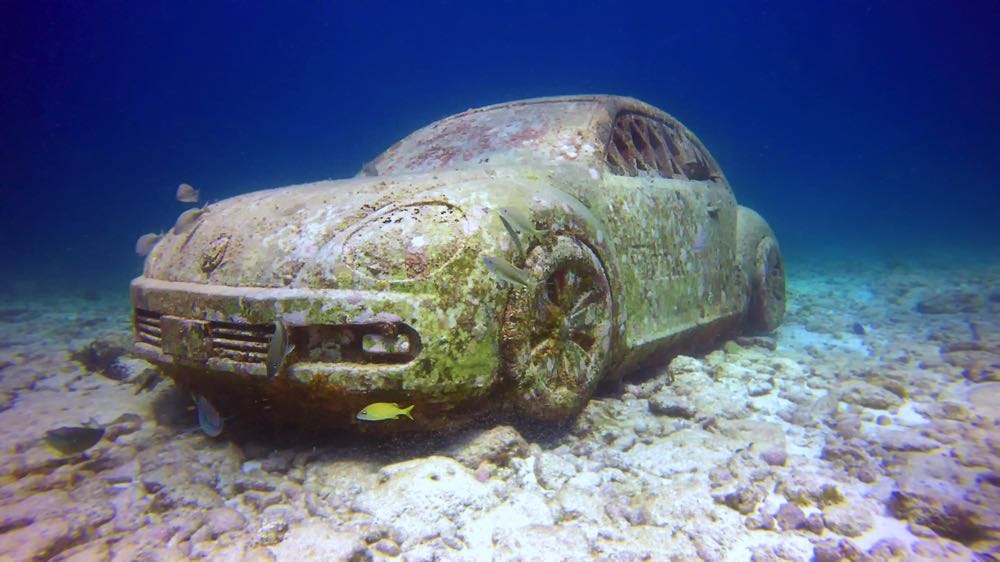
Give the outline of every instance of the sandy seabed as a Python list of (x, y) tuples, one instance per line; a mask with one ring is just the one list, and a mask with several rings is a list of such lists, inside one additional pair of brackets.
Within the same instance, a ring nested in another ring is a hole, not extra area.
[[(128, 355), (129, 309), (119, 290), (112, 295), (50, 296), (12, 288), (0, 303), (0, 560), (527, 560), (1000, 560), (1000, 264), (889, 262), (790, 264), (788, 316), (773, 337), (741, 338), (701, 357), (682, 356), (598, 395), (578, 418), (563, 426), (544, 429), (487, 424), (453, 434), (385, 442), (252, 436), (234, 418), (214, 440), (198, 432), (190, 400), (147, 364)], [(103, 440), (80, 456), (63, 457), (44, 444), (44, 431), (92, 419), (107, 429)]]

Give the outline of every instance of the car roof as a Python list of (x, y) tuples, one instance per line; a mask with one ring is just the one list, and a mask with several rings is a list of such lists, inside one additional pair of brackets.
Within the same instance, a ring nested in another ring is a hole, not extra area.
[[(474, 167), (495, 167), (521, 165), (581, 164), (587, 166), (601, 166), (608, 155), (616, 172), (635, 176), (634, 149), (626, 141), (623, 145), (622, 131), (617, 131), (617, 142), (627, 154), (623, 156), (617, 148), (608, 144), (618, 116), (645, 119), (663, 133), (669, 128), (676, 139), (682, 139), (702, 163), (704, 177), (722, 177), (717, 164), (695, 135), (669, 114), (635, 98), (610, 95), (577, 95), (525, 99), (470, 109), (437, 121), (410, 134), (363, 167), (358, 176), (380, 176), (441, 171)], [(661, 161), (662, 175), (674, 177), (669, 164)], [(656, 162), (650, 162), (648, 168), (656, 167)]]
[(595, 125), (609, 120), (620, 107), (631, 106), (644, 112), (663, 114), (651, 106), (630, 98), (602, 95), (585, 95), (535, 98), (502, 103), (471, 109), (439, 120), (408, 135), (365, 166), (359, 175), (387, 175), (428, 172), (485, 165), (494, 166), (521, 164), (547, 164), (555, 160), (570, 161), (580, 156), (579, 149), (585, 146), (600, 147), (604, 144), (603, 131)]

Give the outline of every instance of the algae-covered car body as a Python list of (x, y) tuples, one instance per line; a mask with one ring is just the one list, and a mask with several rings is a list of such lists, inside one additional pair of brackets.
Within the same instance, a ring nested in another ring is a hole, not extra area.
[[(618, 377), (647, 359), (710, 343), (723, 334), (776, 328), (784, 314), (784, 276), (778, 243), (763, 218), (738, 204), (719, 166), (695, 136), (671, 116), (636, 99), (612, 96), (578, 96), (527, 100), (474, 109), (440, 120), (406, 137), (365, 166), (356, 177), (253, 192), (209, 205), (193, 223), (164, 237), (147, 258), (143, 274), (131, 284), (137, 353), (161, 366), (185, 388), (210, 398), (224, 414), (249, 409), (271, 419), (318, 427), (350, 425), (362, 408), (373, 401), (413, 405), (412, 416), (376, 424), (400, 429), (441, 428), (489, 411), (507, 411), (538, 419), (562, 419), (581, 409), (601, 380)], [(294, 347), (275, 376), (267, 377), (265, 362), (279, 321)], [(517, 269), (524, 282), (509, 282), (486, 265), (499, 262)], [(502, 212), (521, 219), (523, 229), (502, 217)]]

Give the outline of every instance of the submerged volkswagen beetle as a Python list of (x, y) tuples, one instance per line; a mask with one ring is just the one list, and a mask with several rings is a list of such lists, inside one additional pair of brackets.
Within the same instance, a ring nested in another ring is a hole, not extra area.
[[(531, 99), (469, 110), (420, 129), (385, 151), (351, 179), (317, 182), (249, 193), (211, 204), (184, 228), (169, 232), (148, 255), (143, 274), (131, 283), (136, 352), (159, 365), (185, 389), (207, 397), (225, 413), (251, 411), (274, 421), (316, 427), (350, 426), (364, 406), (376, 402), (413, 406), (411, 419), (401, 417), (377, 424), (403, 430), (452, 427), (486, 412), (501, 411), (540, 420), (564, 419), (582, 409), (601, 380), (616, 379), (648, 360), (709, 344), (732, 333), (773, 330), (782, 320), (785, 308), (784, 271), (777, 239), (759, 214), (738, 204), (721, 169), (700, 141), (673, 117), (641, 101), (614, 95)], [(289, 345), (274, 353), (275, 334)]]

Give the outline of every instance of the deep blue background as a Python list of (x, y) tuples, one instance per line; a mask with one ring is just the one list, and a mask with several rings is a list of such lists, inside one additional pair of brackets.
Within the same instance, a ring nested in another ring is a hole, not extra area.
[(211, 200), (262, 188), (353, 174), (366, 161), (415, 128), (469, 107), (531, 96), (582, 93), (620, 93), (638, 97), (673, 113), (700, 136), (725, 169), (740, 201), (760, 211), (773, 225), (790, 261), (809, 254), (912, 255), (927, 251), (999, 255), (1000, 93), (997, 3), (989, 0), (953, 2), (739, 2), (631, 3), (626, 10), (610, 2), (349, 2), (26, 2), (0, 2), (0, 210), (0, 257), (6, 282), (95, 284), (121, 289), (142, 267), (132, 248), (137, 235), (170, 227), (183, 207), (172, 199), (176, 184), (189, 181)]

